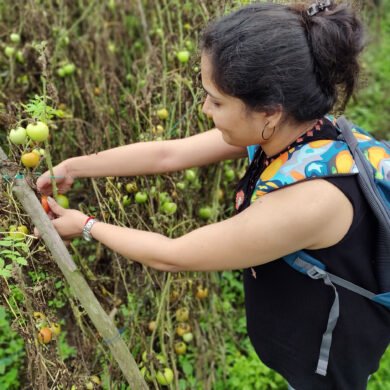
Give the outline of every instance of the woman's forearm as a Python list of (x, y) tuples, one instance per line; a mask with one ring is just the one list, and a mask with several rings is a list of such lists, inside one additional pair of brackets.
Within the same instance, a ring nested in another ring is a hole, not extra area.
[(64, 161), (71, 176), (81, 178), (86, 177), (131, 176), (165, 173), (166, 149), (164, 146), (164, 141), (151, 141), (149, 142), (142, 142), (121, 146), (85, 156), (75, 157), (68, 159)]
[(105, 223), (99, 221), (94, 224), (91, 230), (91, 235), (98, 241), (115, 252), (130, 259), (141, 263), (147, 266), (163, 271), (169, 271), (174, 272), (179, 270), (171, 253), (171, 248), (173, 240), (167, 237), (157, 233), (117, 226)]

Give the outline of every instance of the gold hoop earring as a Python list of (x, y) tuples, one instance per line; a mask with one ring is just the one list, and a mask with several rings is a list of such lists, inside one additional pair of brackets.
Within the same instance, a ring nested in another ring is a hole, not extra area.
[(268, 140), (272, 137), (275, 131), (276, 127), (275, 125), (273, 129), (273, 130), (270, 136), (267, 138), (264, 137), (264, 133), (266, 129), (269, 124), (269, 122), (267, 122), (264, 127), (262, 131), (262, 136), (263, 140), (267, 141)]

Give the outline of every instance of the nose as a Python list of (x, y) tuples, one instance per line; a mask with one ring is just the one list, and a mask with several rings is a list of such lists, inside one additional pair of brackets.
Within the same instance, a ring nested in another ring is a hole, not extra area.
[(207, 117), (212, 118), (212, 114), (210, 105), (209, 100), (209, 96), (207, 96), (203, 104), (202, 111)]

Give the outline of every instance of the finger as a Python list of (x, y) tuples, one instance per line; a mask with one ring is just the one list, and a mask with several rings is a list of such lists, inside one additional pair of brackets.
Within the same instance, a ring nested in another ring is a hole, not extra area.
[(42, 193), (43, 193), (47, 192), (50, 186), (49, 176), (45, 174), (43, 174), (38, 178), (36, 182), (37, 190)]
[(66, 210), (57, 203), (53, 198), (49, 196), (48, 198), (48, 202), (51, 210), (55, 215), (62, 216)]
[(38, 229), (35, 227), (34, 228), (34, 235), (36, 238), (40, 238)]

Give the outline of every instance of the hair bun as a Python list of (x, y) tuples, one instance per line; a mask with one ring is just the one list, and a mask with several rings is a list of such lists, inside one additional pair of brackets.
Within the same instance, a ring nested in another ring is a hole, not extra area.
[(364, 33), (362, 24), (356, 16), (353, 10), (344, 4), (337, 5), (333, 3), (325, 7), (319, 7), (316, 12), (310, 15), (307, 8), (302, 6), (293, 6), (291, 9), (301, 14), (302, 23), (306, 31), (309, 45), (313, 58), (313, 68), (320, 86), (326, 94), (333, 95), (336, 89), (341, 89), (343, 93), (342, 107), (344, 108), (348, 100), (352, 94), (357, 84), (360, 67), (358, 61), (358, 56), (364, 47)]

